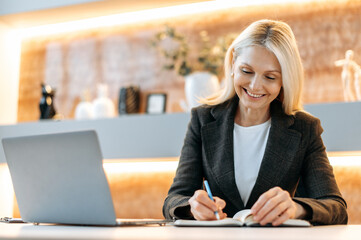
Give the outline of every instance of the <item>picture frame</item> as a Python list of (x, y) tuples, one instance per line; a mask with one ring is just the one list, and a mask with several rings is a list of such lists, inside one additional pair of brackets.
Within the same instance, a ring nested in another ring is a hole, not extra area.
[(165, 113), (166, 110), (167, 94), (163, 93), (150, 93), (152, 94), (148, 94), (147, 98), (146, 109), (146, 113), (151, 114), (160, 114)]

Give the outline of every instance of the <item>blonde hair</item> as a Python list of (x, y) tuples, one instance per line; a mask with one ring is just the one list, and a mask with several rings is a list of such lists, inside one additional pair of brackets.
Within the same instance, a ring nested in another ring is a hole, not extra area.
[(301, 101), (302, 91), (304, 76), (303, 67), (296, 42), (294, 35), (289, 25), (281, 21), (265, 20), (259, 20), (250, 25), (236, 38), (228, 49), (225, 58), (224, 66), (225, 72), (225, 86), (221, 91), (209, 97), (200, 100), (200, 102), (209, 105), (216, 105), (224, 102), (235, 96), (235, 92), (232, 73), (233, 64), (243, 48), (256, 45), (264, 47), (273, 53), (278, 60), (281, 67), (282, 75), (282, 86), (280, 94), (278, 97), (282, 103), (283, 109), (286, 114), (291, 115), (303, 109)]

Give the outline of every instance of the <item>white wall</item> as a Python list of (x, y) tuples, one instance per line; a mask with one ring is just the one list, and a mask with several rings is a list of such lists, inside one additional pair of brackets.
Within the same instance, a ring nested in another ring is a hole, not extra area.
[(16, 37), (13, 30), (4, 23), (0, 22), (0, 125), (7, 124), (11, 124), (16, 123), (17, 117), (18, 96), (19, 76), (20, 50), (20, 41)]
[(8, 168), (5, 164), (0, 164), (0, 217), (12, 217), (13, 215), (14, 197), (14, 193), (11, 179), (10, 174)]

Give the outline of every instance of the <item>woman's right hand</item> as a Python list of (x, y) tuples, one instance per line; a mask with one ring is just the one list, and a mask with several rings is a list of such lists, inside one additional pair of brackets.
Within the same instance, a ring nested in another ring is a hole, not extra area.
[(220, 219), (226, 218), (227, 214), (222, 211), (226, 205), (225, 201), (224, 200), (217, 197), (213, 197), (215, 201), (212, 201), (209, 197), (206, 191), (202, 190), (197, 190), (192, 197), (188, 201), (191, 207), (191, 212), (196, 220), (216, 220), (215, 211), (219, 211), (218, 212)]

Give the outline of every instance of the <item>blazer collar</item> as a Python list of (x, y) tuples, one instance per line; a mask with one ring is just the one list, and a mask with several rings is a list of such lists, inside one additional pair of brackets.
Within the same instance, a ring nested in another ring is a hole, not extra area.
[(258, 200), (259, 196), (273, 187), (278, 186), (284, 181), (283, 177), (286, 172), (290, 171), (290, 168), (294, 160), (300, 144), (301, 138), (301, 133), (291, 128), (294, 123), (295, 117), (285, 114), (282, 108), (282, 104), (278, 101), (274, 101), (271, 105), (271, 126), (269, 136), (257, 179), (247, 203), (246, 208), (251, 208), (256, 201)]
[(215, 120), (218, 121), (225, 122), (227, 119), (230, 120), (229, 118), (233, 118), (232, 120), (232, 124), (234, 121), (234, 117), (239, 103), (239, 99), (237, 95), (234, 96), (234, 97), (225, 102), (221, 104), (217, 105), (211, 109), (211, 113)]
[(202, 140), (204, 144), (204, 148), (206, 159), (206, 163), (210, 165), (206, 167), (212, 172), (214, 181), (217, 181), (218, 187), (232, 204), (238, 209), (243, 209), (244, 205), (240, 196), (237, 190), (235, 191), (237, 188), (235, 181), (233, 154), (233, 137), (234, 119), (238, 104), (239, 101), (237, 95), (235, 97), (223, 103), (212, 108), (210, 112), (214, 119), (214, 120), (203, 126), (201, 130), (202, 134)]
[[(207, 160), (208, 167), (211, 171), (214, 179), (230, 202), (239, 209), (243, 209), (245, 206), (238, 192), (235, 181), (234, 163), (233, 142), (234, 117), (238, 106), (239, 100), (236, 94), (236, 96), (222, 104), (216, 106), (210, 110), (214, 120), (206, 124), (202, 127), (202, 140), (204, 144), (205, 155)], [(277, 184), (281, 177), (282, 172), (288, 169), (295, 154), (295, 148), (299, 146), (300, 137), (299, 133), (289, 128), (294, 122), (294, 117), (286, 115), (283, 111), (281, 103), (275, 100), (271, 105), (271, 127), (269, 137), (257, 180), (251, 194), (246, 207), (250, 208), (261, 194)]]
[[(218, 105), (211, 109), (211, 113), (215, 120), (218, 121), (224, 122), (228, 121), (232, 121), (232, 126), (233, 126), (235, 114), (239, 103), (239, 99), (237, 95), (234, 96), (234, 97), (227, 101), (219, 105)], [(293, 124), (294, 122), (294, 116), (286, 115), (283, 110), (281, 101), (275, 100), (271, 103), (271, 107), (270, 109), (271, 113), (272, 123), (278, 125), (277, 127), (282, 127), (287, 128)]]

